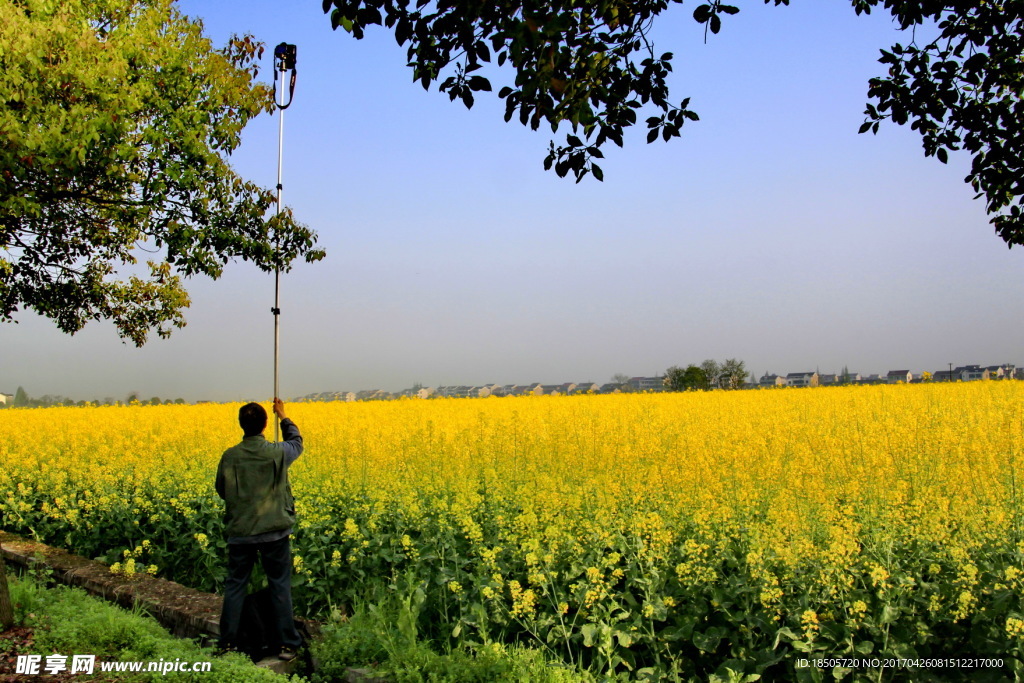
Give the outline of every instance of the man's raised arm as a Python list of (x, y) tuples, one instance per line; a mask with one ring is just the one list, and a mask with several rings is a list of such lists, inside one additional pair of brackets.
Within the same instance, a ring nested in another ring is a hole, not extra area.
[(275, 398), (273, 408), (274, 413), (280, 420), (283, 439), (281, 443), (284, 449), (287, 463), (290, 464), (296, 460), (303, 451), (303, 440), (297, 426), (286, 415), (283, 401), (279, 398)]

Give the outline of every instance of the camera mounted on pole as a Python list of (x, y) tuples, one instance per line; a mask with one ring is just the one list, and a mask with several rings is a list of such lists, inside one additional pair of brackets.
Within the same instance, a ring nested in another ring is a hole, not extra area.
[[(282, 42), (275, 47), (274, 52), (274, 97), (275, 105), (281, 109), (286, 109), (291, 103), (293, 98), (296, 80), (297, 49), (296, 45)], [(277, 99), (277, 90), (278, 72), (284, 73), (284, 72), (291, 71), (288, 96), (288, 101), (284, 104), (278, 103)]]

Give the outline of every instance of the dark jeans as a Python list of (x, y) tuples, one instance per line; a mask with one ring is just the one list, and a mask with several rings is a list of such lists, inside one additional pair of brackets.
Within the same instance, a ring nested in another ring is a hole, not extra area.
[(271, 600), (274, 608), (274, 615), (266, 615), (268, 627), (281, 645), (296, 648), (302, 644), (302, 640), (294, 625), (291, 592), (291, 578), (292, 562), (289, 536), (277, 541), (251, 544), (228, 544), (228, 574), (225, 583), (223, 605), (220, 622), (220, 641), (222, 645), (238, 646), (240, 622), (249, 579), (258, 554), (268, 581)]

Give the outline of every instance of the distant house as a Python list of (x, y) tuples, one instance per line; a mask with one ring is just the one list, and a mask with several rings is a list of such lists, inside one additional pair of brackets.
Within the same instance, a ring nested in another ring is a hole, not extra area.
[(502, 385), (496, 389), (492, 390), (492, 395), (502, 397), (514, 395), (514, 393), (518, 385), (512, 384), (507, 385)]
[(626, 385), (621, 384), (617, 383), (607, 383), (600, 386), (599, 393), (604, 394), (622, 393), (623, 390)]
[(0, 404), (5, 405), (13, 405), (14, 397), (13, 395), (4, 393), (0, 393)]
[(932, 373), (932, 382), (947, 382), (958, 381), (960, 378), (957, 372), (947, 370), (940, 370)]
[(881, 376), (877, 374), (871, 374), (863, 377), (855, 382), (858, 384), (865, 385), (875, 385), (888, 383), (887, 382), (886, 378)]
[(390, 394), (382, 390), (377, 389), (375, 390), (368, 390), (360, 391), (355, 393), (355, 400), (363, 401), (374, 400), (382, 400), (391, 398)]
[(890, 384), (903, 383), (909, 383), (913, 380), (913, 376), (911, 372), (907, 370), (892, 370), (887, 373), (886, 379), (886, 383)]
[(978, 365), (958, 366), (954, 371), (962, 381), (976, 381), (989, 379), (989, 373), (987, 369)]
[(767, 387), (786, 386), (787, 382), (786, 378), (773, 374), (765, 373), (758, 382), (758, 387)]
[(852, 383), (858, 381), (862, 376), (858, 373), (852, 373), (848, 371), (846, 373), (824, 374), (819, 374), (818, 386), (832, 386)]
[(571, 392), (573, 394), (580, 394), (597, 393), (601, 391), (601, 387), (595, 383), (591, 382), (582, 382), (584, 383), (575, 384)]
[(799, 387), (811, 387), (818, 386), (819, 382), (819, 377), (817, 372), (797, 372), (797, 373), (788, 373), (785, 379), (788, 386)]
[(629, 384), (634, 390), (639, 392), (648, 391), (656, 391), (660, 392), (665, 390), (664, 377), (634, 377), (629, 379)]
[(535, 395), (540, 395), (543, 391), (541, 383), (532, 383), (528, 385), (515, 385), (514, 391), (510, 395), (514, 396)]
[(986, 368), (989, 372), (990, 379), (1008, 379), (1013, 377), (1015, 369), (1014, 364), (1004, 364), (1002, 365), (990, 366)]

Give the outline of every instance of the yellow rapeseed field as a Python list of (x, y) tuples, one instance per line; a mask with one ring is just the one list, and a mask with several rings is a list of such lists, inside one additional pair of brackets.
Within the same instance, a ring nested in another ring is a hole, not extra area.
[[(1024, 382), (991, 382), (699, 393), (289, 404), (307, 447), (290, 472), (300, 521), (294, 540), (297, 602), (310, 615), (325, 615), (334, 607), (401, 593), (428, 633), (437, 638), (528, 642), (594, 671), (708, 676), (725, 668), (788, 678), (800, 657), (997, 656), (1019, 664), (1024, 627), (1020, 601), (1024, 569), (1022, 441), (1024, 434)], [(222, 506), (212, 487), (216, 465), (222, 450), (240, 440), (236, 405), (62, 408), (0, 411), (0, 511), (3, 528), (111, 562), (120, 573), (151, 572), (212, 591), (223, 574)]]

